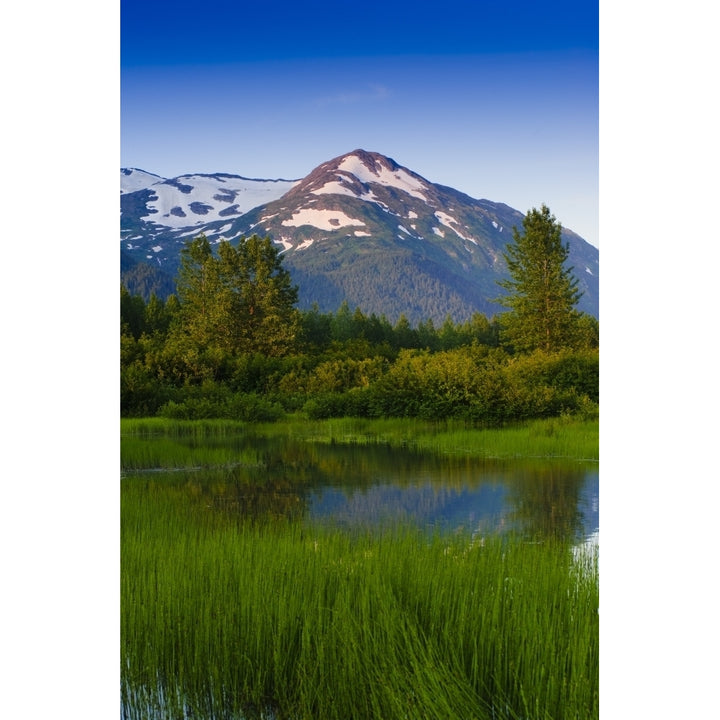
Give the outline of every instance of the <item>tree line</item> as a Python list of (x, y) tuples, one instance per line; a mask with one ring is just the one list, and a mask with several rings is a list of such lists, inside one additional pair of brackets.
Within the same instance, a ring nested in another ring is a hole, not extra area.
[(499, 422), (564, 413), (597, 413), (599, 325), (595, 319), (574, 309), (579, 296), (571, 270), (564, 266), (568, 250), (560, 243), (560, 226), (544, 205), (526, 215), (522, 233), (515, 228), (506, 255), (511, 279), (502, 283), (508, 294), (499, 299), (510, 310), (491, 318), (476, 312), (468, 322), (456, 323), (448, 316), (439, 328), (430, 319), (413, 326), (402, 314), (396, 323), (343, 302), (336, 312), (321, 313), (316, 306), (304, 312), (296, 308), (298, 291), (271, 240), (254, 235), (235, 244), (220, 242), (214, 249), (203, 235), (188, 242), (182, 251), (175, 293), (164, 301), (153, 294), (147, 302), (121, 285), (121, 412), (127, 416), (158, 415), (181, 418), (230, 417), (246, 420), (274, 420), (286, 413), (302, 411), (314, 418), (350, 415), (370, 417), (401, 416), (435, 419), (458, 417), (481, 422)]

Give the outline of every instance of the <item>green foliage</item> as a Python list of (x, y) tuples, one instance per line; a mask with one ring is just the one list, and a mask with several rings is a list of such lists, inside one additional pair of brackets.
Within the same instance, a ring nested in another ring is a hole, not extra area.
[[(403, 315), (393, 327), (384, 317), (369, 316), (343, 302), (336, 313), (322, 314), (316, 307), (299, 313), (290, 304), (294, 296), (286, 274), (278, 282), (277, 293), (260, 290), (273, 285), (274, 250), (256, 236), (237, 247), (222, 242), (215, 257), (208, 242), (201, 236), (187, 245), (177, 295), (163, 301), (152, 295), (147, 303), (121, 286), (121, 414), (126, 417), (159, 414), (171, 418), (228, 418), (268, 420), (302, 409), (310, 418), (355, 417), (412, 417), (430, 420), (456, 419), (498, 425), (515, 420), (572, 414), (596, 418), (599, 397), (598, 324), (592, 317), (579, 315), (578, 349), (549, 352), (541, 350), (514, 355), (512, 346), (499, 347), (500, 321), (477, 314), (459, 325), (448, 316), (439, 328), (430, 320), (413, 327)], [(263, 309), (264, 297), (277, 298), (285, 293), (287, 319)]]
[(126, 416), (145, 417), (155, 415), (160, 407), (173, 395), (173, 388), (159, 381), (153, 372), (141, 362), (136, 361), (122, 366), (120, 374), (120, 397), (121, 415)]
[(540, 210), (531, 209), (523, 220), (523, 234), (513, 227), (513, 244), (508, 245), (504, 254), (511, 278), (498, 283), (510, 293), (497, 301), (512, 310), (503, 317), (505, 339), (517, 350), (522, 351), (541, 349), (549, 352), (575, 346), (577, 342), (579, 314), (575, 308), (581, 294), (577, 289), (578, 281), (572, 274), (572, 269), (565, 266), (570, 247), (561, 242), (561, 226), (543, 204)]
[(217, 256), (213, 255), (211, 246), (202, 234), (183, 248), (178, 283), (181, 322), (178, 328), (178, 337), (188, 349), (214, 347), (227, 354), (260, 353), (269, 356), (283, 356), (294, 348), (299, 326), (299, 316), (295, 306), (297, 299), (297, 288), (291, 285), (289, 273), (283, 269), (278, 249), (274, 247), (269, 238), (261, 239), (257, 235), (241, 240), (237, 246), (222, 241), (218, 246)]
[(303, 312), (300, 317), (299, 340), (301, 346), (316, 351), (329, 345), (331, 339), (332, 325), (332, 316), (328, 314), (321, 314), (316, 302), (311, 310)]
[(145, 330), (146, 326), (145, 319), (145, 303), (140, 295), (131, 295), (123, 283), (121, 285), (120, 312), (121, 335), (126, 336), (130, 336), (137, 340)]
[(158, 409), (157, 414), (161, 417), (178, 420), (198, 420), (214, 418), (253, 422), (272, 422), (281, 418), (284, 414), (283, 408), (265, 397), (254, 393), (231, 392), (226, 385), (207, 381), (192, 392), (183, 394), (183, 399), (179, 401), (171, 400)]

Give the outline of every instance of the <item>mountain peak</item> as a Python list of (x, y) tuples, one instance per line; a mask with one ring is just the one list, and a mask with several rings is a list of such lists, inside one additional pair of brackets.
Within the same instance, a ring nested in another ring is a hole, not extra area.
[(358, 149), (325, 162), (316, 168), (288, 194), (288, 198), (306, 195), (350, 195), (365, 200), (378, 200), (378, 191), (383, 187), (401, 191), (416, 198), (427, 202), (431, 184), (420, 176), (401, 166), (392, 159), (378, 153)]
[(395, 160), (376, 152), (368, 151), (361, 149), (357, 149), (331, 160), (324, 165), (336, 163), (340, 166), (356, 167), (365, 173), (369, 173), (379, 177), (383, 170), (395, 171), (402, 168)]

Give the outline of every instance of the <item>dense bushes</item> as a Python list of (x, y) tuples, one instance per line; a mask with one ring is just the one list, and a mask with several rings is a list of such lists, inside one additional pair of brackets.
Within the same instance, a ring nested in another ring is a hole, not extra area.
[(285, 413), (281, 406), (255, 394), (235, 394), (228, 398), (220, 401), (202, 397), (190, 397), (181, 402), (170, 401), (161, 407), (158, 412), (158, 416), (170, 419), (184, 419), (191, 420), (215, 418), (240, 420), (251, 422), (272, 422), (280, 419)]
[(280, 417), (283, 412), (302, 409), (312, 418), (351, 416), (366, 417), (416, 417), (426, 419), (458, 418), (496, 423), (517, 419), (555, 416), (565, 413), (591, 413), (598, 402), (598, 352), (548, 354), (540, 353), (524, 356), (510, 356), (497, 349), (482, 354), (476, 347), (442, 352), (403, 350), (392, 363), (385, 358), (330, 360), (315, 363), (308, 357), (265, 362), (259, 357), (241, 359), (230, 379), (223, 381), (206, 380), (201, 383), (176, 386), (162, 381), (139, 362), (132, 363), (121, 371), (121, 400), (124, 415), (161, 415), (166, 417), (192, 419), (214, 417), (267, 421)]
[(321, 315), (315, 310), (301, 316), (304, 338), (292, 353), (269, 357), (259, 352), (235, 353), (180, 342), (172, 330), (177, 306), (151, 301), (147, 307), (123, 294), (121, 349), (121, 411), (124, 416), (162, 416), (175, 419), (230, 418), (252, 421), (273, 421), (287, 412), (304, 411), (310, 418), (354, 417), (416, 417), (424, 419), (456, 418), (496, 424), (508, 421), (573, 413), (596, 416), (599, 397), (599, 373), (598, 350), (591, 345), (550, 353), (517, 354), (497, 342), (496, 324), (479, 317), (456, 327), (449, 318), (438, 331), (429, 322), (413, 329), (402, 318), (394, 328), (384, 319), (367, 318), (358, 310), (352, 315), (345, 306), (336, 315)]
[(185, 419), (192, 420), (213, 418), (232, 419), (254, 422), (263, 422), (279, 420), (284, 414), (284, 407), (263, 396), (253, 393), (233, 392), (228, 386), (207, 381), (201, 387), (186, 389), (184, 393), (178, 393), (179, 400), (171, 400), (158, 409), (157, 415), (171, 419)]
[(529, 356), (509, 357), (498, 351), (483, 355), (475, 349), (465, 348), (449, 352), (403, 351), (389, 368), (371, 384), (349, 388), (344, 391), (327, 388), (311, 397), (303, 408), (312, 419), (347, 416), (377, 417), (386, 416), (443, 419), (452, 417), (492, 423), (573, 413), (593, 415), (597, 400), (597, 388), (592, 386), (592, 379), (598, 376), (598, 353), (579, 356), (571, 354), (546, 355), (539, 353)]

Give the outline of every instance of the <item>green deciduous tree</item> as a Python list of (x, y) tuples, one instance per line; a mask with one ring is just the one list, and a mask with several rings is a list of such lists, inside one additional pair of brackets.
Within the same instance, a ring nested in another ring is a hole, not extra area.
[(202, 235), (192, 241), (183, 249), (177, 287), (181, 310), (180, 330), (190, 342), (202, 348), (212, 348), (230, 355), (260, 353), (267, 356), (280, 356), (293, 349), (299, 326), (299, 314), (295, 306), (297, 302), (297, 287), (292, 285), (289, 273), (282, 266), (280, 254), (269, 238), (260, 239), (256, 234), (249, 238), (242, 238), (236, 246), (224, 241), (219, 244), (215, 256), (207, 239)]
[(575, 307), (581, 295), (577, 288), (578, 281), (566, 265), (570, 247), (561, 240), (561, 226), (543, 203), (540, 210), (532, 208), (523, 219), (523, 233), (513, 227), (513, 242), (507, 246), (504, 254), (510, 278), (498, 283), (510, 293), (497, 301), (512, 311), (502, 317), (504, 339), (510, 342), (517, 351), (540, 349), (548, 352), (571, 346), (575, 343), (580, 315)]
[(196, 345), (207, 346), (212, 342), (215, 336), (217, 298), (219, 286), (216, 264), (213, 257), (211, 245), (203, 234), (187, 243), (181, 251), (181, 260), (177, 283), (177, 290), (180, 307), (181, 329)]
[(270, 356), (281, 356), (293, 349), (300, 325), (299, 313), (295, 307), (298, 297), (298, 288), (292, 285), (289, 272), (282, 267), (282, 258), (277, 247), (273, 245), (269, 237), (262, 239), (256, 234), (240, 241), (237, 247), (225, 242), (220, 244), (218, 253), (221, 282), (226, 304), (225, 311), (229, 312), (232, 319), (231, 335), (235, 349), (241, 352), (252, 352)]

